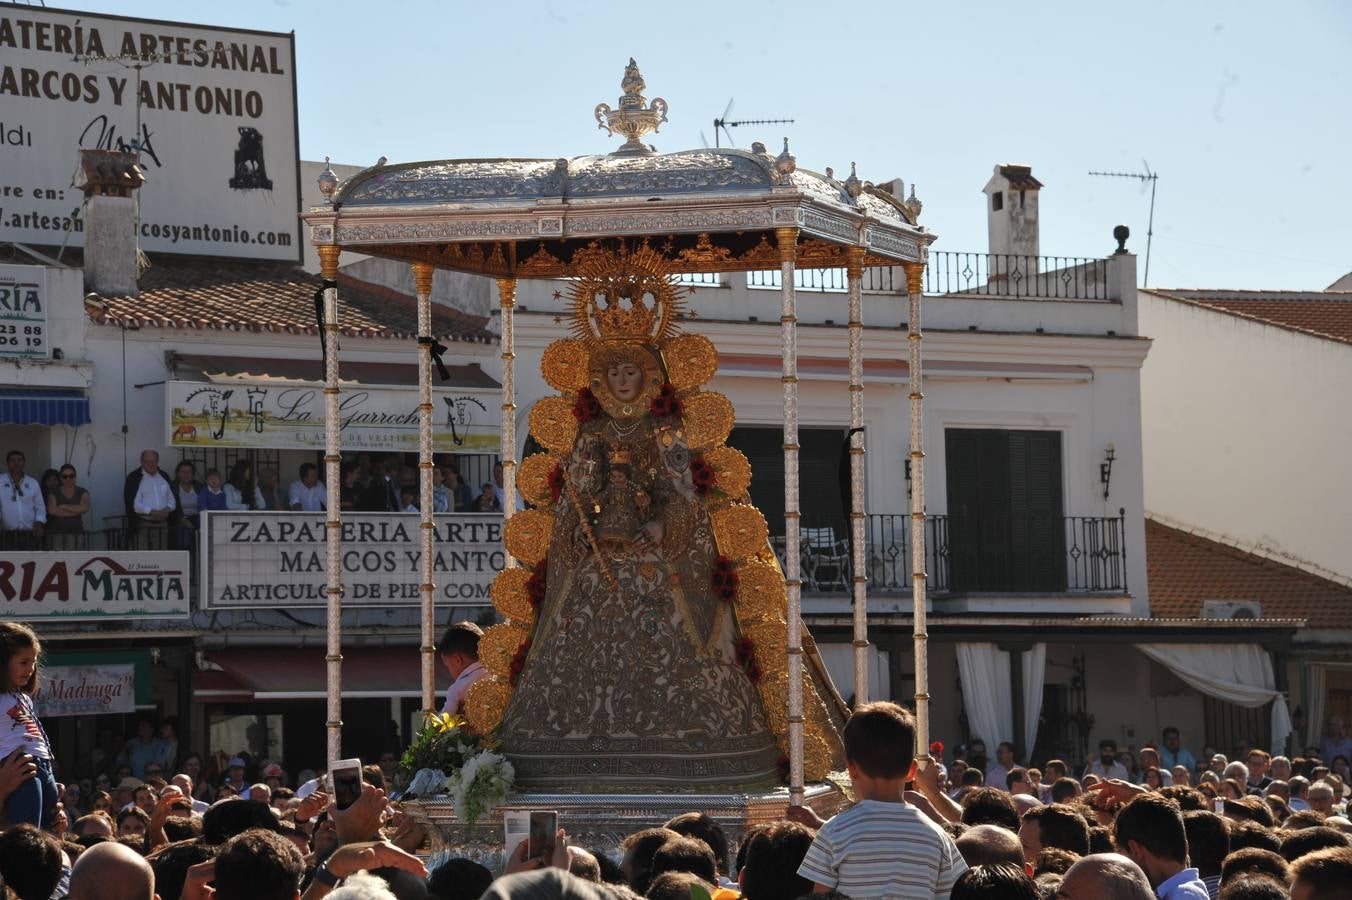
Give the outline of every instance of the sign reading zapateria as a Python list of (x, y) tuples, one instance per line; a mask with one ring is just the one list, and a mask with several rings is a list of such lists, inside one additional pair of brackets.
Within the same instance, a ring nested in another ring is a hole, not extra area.
[(70, 185), (80, 149), (138, 150), (147, 181), (140, 191), (139, 243), (146, 251), (299, 261), (300, 243), (294, 44), (293, 35), (218, 28), (0, 3), (0, 241), (83, 246), (82, 194)]
[[(204, 515), (204, 569), (202, 597), (205, 608), (323, 608), (326, 604), (326, 543), (323, 514), (276, 512), (211, 512)], [(421, 552), (419, 546), (419, 517), (415, 514), (352, 513), (343, 515), (343, 607), (417, 606), (420, 602), (419, 579)], [(438, 604), (489, 606), (491, 583), (505, 563), (500, 514), (439, 514), (435, 518), (437, 600)]]
[[(280, 381), (262, 382), (224, 380), (211, 382), (171, 381), (166, 392), (169, 445), (177, 447), (220, 447), (321, 450), (326, 446), (323, 385)], [(393, 452), (418, 450), (418, 394), (414, 388), (345, 385), (339, 398), (342, 449)], [(483, 452), (499, 449), (500, 397), (494, 392), (460, 389), (434, 390), (434, 451), (439, 452)]]
[(184, 551), (159, 551), (149, 552), (93, 551), (75, 552), (11, 553), (0, 558), (0, 618), (65, 620), (181, 617), (189, 615), (189, 554)]

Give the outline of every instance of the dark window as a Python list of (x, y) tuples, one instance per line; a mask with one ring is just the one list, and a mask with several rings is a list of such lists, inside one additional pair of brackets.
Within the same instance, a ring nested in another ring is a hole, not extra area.
[(982, 429), (946, 429), (945, 438), (947, 472), (949, 547), (954, 592), (1063, 592), (1066, 588), (1061, 467), (1061, 436), (1059, 432)]
[[(799, 474), (801, 522), (803, 528), (832, 527), (838, 540), (846, 538), (848, 530), (845, 503), (841, 490), (840, 471), (844, 430), (831, 428), (799, 428)], [(765, 516), (772, 535), (784, 535), (784, 491), (783, 432), (779, 427), (736, 427), (726, 443), (746, 455), (751, 465), (752, 477), (750, 492), (752, 501)]]
[(1003, 207), (1003, 193), (998, 191), (992, 194), (992, 207), (993, 211), (1000, 211)]

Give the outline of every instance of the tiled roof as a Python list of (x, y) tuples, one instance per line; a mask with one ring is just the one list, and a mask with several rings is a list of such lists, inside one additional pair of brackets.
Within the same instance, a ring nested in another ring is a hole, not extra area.
[(1009, 182), (1010, 188), (1017, 190), (1032, 190), (1041, 188), (1043, 184), (1032, 175), (1030, 165), (1005, 164), (1000, 166), (999, 171)]
[(1234, 546), (1177, 529), (1146, 518), (1146, 555), (1151, 614), (1158, 617), (1191, 617), (1200, 615), (1204, 600), (1256, 601), (1261, 604), (1263, 618), (1306, 618), (1308, 628), (1352, 629), (1352, 587)]
[(1202, 289), (1150, 289), (1150, 293), (1217, 310), (1282, 328), (1345, 343), (1352, 343), (1352, 291), (1262, 291)]
[[(322, 284), (320, 278), (294, 265), (256, 264), (156, 258), (139, 280), (139, 296), (100, 296), (107, 308), (92, 317), (97, 322), (148, 327), (272, 332), (318, 335), (313, 297)], [(339, 321), (341, 334), (364, 337), (411, 338), (417, 335), (415, 300), (404, 294), (351, 279), (339, 273)], [(488, 320), (434, 303), (433, 332), (439, 339), (490, 343), (498, 339), (484, 327)]]

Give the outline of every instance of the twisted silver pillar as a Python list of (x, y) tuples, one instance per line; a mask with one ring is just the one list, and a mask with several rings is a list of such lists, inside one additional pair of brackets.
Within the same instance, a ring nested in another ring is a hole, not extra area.
[(801, 624), (801, 568), (800, 555), (801, 521), (799, 485), (798, 395), (795, 275), (798, 229), (780, 227), (776, 232), (781, 262), (781, 330), (782, 352), (785, 548), (787, 599), (787, 620), (788, 731), (790, 770), (789, 787), (791, 805), (801, 805), (804, 795), (804, 705)]
[[(326, 286), (323, 293), (323, 338), (325, 350), (325, 473), (328, 500), (325, 525), (326, 547), (326, 727), (328, 760), (341, 759), (341, 689), (342, 669), (341, 638), (342, 626), (341, 617), (342, 597), (341, 450), (338, 327), (338, 298), (335, 286)], [(336, 280), (340, 250), (336, 245), (317, 246), (323, 280), (330, 285)]]
[(863, 247), (848, 247), (846, 253), (847, 264), (849, 385), (850, 413), (851, 542), (854, 688), (855, 708), (869, 702), (869, 658), (864, 476), (863, 390), (862, 325), (862, 267), (865, 251)]
[(422, 711), (428, 715), (436, 710), (435, 685), (435, 574), (435, 532), (433, 490), (433, 446), (432, 353), (431, 294), (435, 268), (428, 263), (414, 263), (413, 267), (417, 304), (419, 362), (419, 435), (420, 585), (420, 616), (421, 624), (420, 659)]
[(908, 369), (910, 425), (911, 497), (911, 532), (914, 663), (915, 669), (916, 757), (927, 760), (930, 742), (930, 725), (926, 602), (927, 582), (925, 548), (925, 518), (922, 365), (921, 303), (924, 263), (908, 263), (904, 265), (906, 271), (908, 296)]
[[(502, 404), (501, 435), (501, 462), (503, 469), (503, 519), (504, 525), (516, 511), (516, 441), (515, 422), (516, 408), (514, 364), (514, 312), (517, 278), (498, 278), (497, 285), (499, 293), (501, 314)], [(505, 554), (506, 567), (515, 567), (519, 563), (509, 554)]]

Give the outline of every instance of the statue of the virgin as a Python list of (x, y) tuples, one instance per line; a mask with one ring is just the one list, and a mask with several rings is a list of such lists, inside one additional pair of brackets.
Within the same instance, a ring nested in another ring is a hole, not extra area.
[[(645, 246), (630, 251), (589, 248), (571, 288), (577, 338), (551, 344), (541, 361), (546, 380), (563, 394), (537, 402), (530, 418), (532, 435), (550, 451), (525, 459), (517, 483), (532, 508), (512, 517), (505, 532), (506, 547), (524, 566), (504, 571), (494, 585), (495, 606), (510, 621), (488, 630), (481, 642), (481, 657), (494, 676), (477, 684), (466, 703), (473, 726), (496, 731), (524, 789), (571, 790), (739, 790), (777, 785), (787, 762), (785, 585), (768, 543), (765, 520), (747, 501), (750, 467), (741, 453), (722, 445), (733, 425), (732, 405), (721, 394), (699, 390), (717, 369), (714, 346), (702, 336), (674, 334), (680, 296), (657, 252)], [(835, 716), (822, 699), (838, 702), (804, 628), (809, 664), (805, 684), (807, 777), (819, 778), (840, 762)]]

